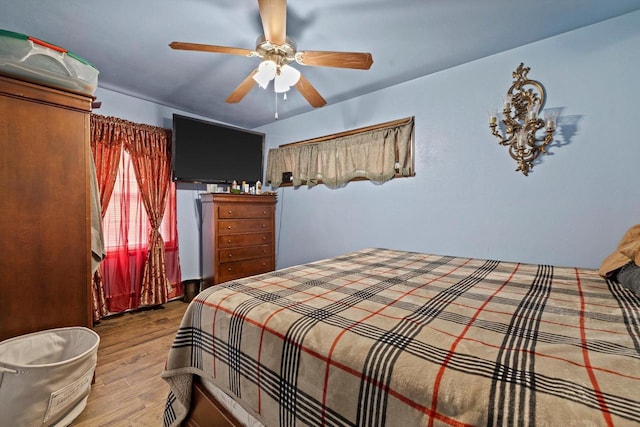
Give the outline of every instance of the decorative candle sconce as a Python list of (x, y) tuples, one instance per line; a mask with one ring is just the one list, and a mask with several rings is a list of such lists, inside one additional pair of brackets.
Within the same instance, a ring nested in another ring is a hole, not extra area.
[[(499, 139), (499, 144), (508, 146), (510, 155), (518, 164), (516, 171), (521, 171), (526, 177), (533, 166), (534, 160), (542, 153), (546, 153), (545, 147), (552, 141), (556, 123), (557, 113), (544, 112), (545, 121), (538, 117), (545, 103), (546, 94), (542, 85), (537, 81), (528, 79), (527, 75), (530, 69), (521, 63), (513, 74), (514, 81), (509, 89), (503, 104), (503, 117), (501, 121), (504, 125), (504, 136), (498, 128), (498, 118), (496, 113), (490, 114), (489, 123), (491, 133)], [(546, 129), (543, 137), (538, 138), (536, 134), (542, 128)]]

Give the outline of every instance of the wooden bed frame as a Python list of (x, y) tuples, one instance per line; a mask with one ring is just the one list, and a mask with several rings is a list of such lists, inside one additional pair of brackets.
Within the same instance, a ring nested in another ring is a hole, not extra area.
[(203, 427), (207, 426), (224, 427), (240, 427), (242, 426), (214, 397), (210, 395), (206, 389), (201, 383), (197, 377), (194, 377), (190, 409), (185, 419), (182, 423), (182, 427)]

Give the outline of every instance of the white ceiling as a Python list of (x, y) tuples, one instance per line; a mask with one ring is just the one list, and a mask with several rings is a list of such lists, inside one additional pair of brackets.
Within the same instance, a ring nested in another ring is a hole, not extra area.
[[(66, 48), (91, 62), (100, 72), (98, 86), (241, 127), (252, 128), (274, 121), (275, 97), (271, 86), (265, 91), (256, 85), (239, 104), (228, 104), (224, 100), (258, 64), (259, 59), (223, 54), (173, 50), (167, 46), (172, 41), (211, 44), (253, 49), (262, 30), (256, 0), (0, 0), (0, 28), (33, 36)], [(287, 35), (295, 40), (298, 50), (317, 50), (371, 52), (375, 63), (368, 71), (320, 67), (306, 67), (293, 63), (325, 98), (331, 104), (523, 45), (640, 9), (640, 0), (332, 0), (318, 1), (290, 0), (287, 6)], [(313, 109), (294, 88), (289, 92), (287, 101), (278, 100), (279, 118), (290, 117)]]

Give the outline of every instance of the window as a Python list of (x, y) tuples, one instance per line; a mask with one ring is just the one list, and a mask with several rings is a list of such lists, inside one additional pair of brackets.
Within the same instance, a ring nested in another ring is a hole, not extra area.
[[(135, 176), (133, 164), (127, 151), (123, 150), (112, 195), (103, 222), (103, 231), (107, 255), (102, 264), (106, 302), (109, 313), (117, 313), (138, 307), (144, 266), (149, 246), (148, 241), (151, 228)], [(176, 196), (175, 183), (171, 182), (160, 232), (165, 243), (165, 262), (166, 276), (169, 282), (168, 299), (174, 298), (182, 294), (181, 277), (177, 239)]]
[[(111, 199), (107, 208), (103, 224), (104, 239), (107, 250), (125, 246), (132, 250), (147, 250), (149, 233), (151, 229), (139, 190), (130, 156), (127, 152), (123, 150)], [(171, 183), (170, 193), (160, 229), (166, 248), (170, 249), (177, 245), (177, 240), (175, 210), (176, 205), (175, 184)]]

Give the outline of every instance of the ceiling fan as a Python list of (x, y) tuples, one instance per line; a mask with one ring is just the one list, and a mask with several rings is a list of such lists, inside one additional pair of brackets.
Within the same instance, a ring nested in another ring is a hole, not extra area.
[(174, 49), (221, 53), (261, 58), (261, 64), (243, 80), (225, 100), (229, 103), (236, 103), (242, 100), (257, 82), (263, 89), (274, 79), (274, 89), (276, 93), (287, 92), (293, 85), (313, 107), (320, 107), (326, 104), (325, 100), (304, 76), (297, 70), (289, 65), (294, 61), (301, 65), (308, 66), (320, 66), (368, 70), (373, 62), (371, 53), (320, 51), (297, 51), (295, 42), (286, 36), (286, 0), (258, 0), (259, 9), (264, 35), (258, 38), (255, 50), (232, 47), (173, 41), (169, 46)]

